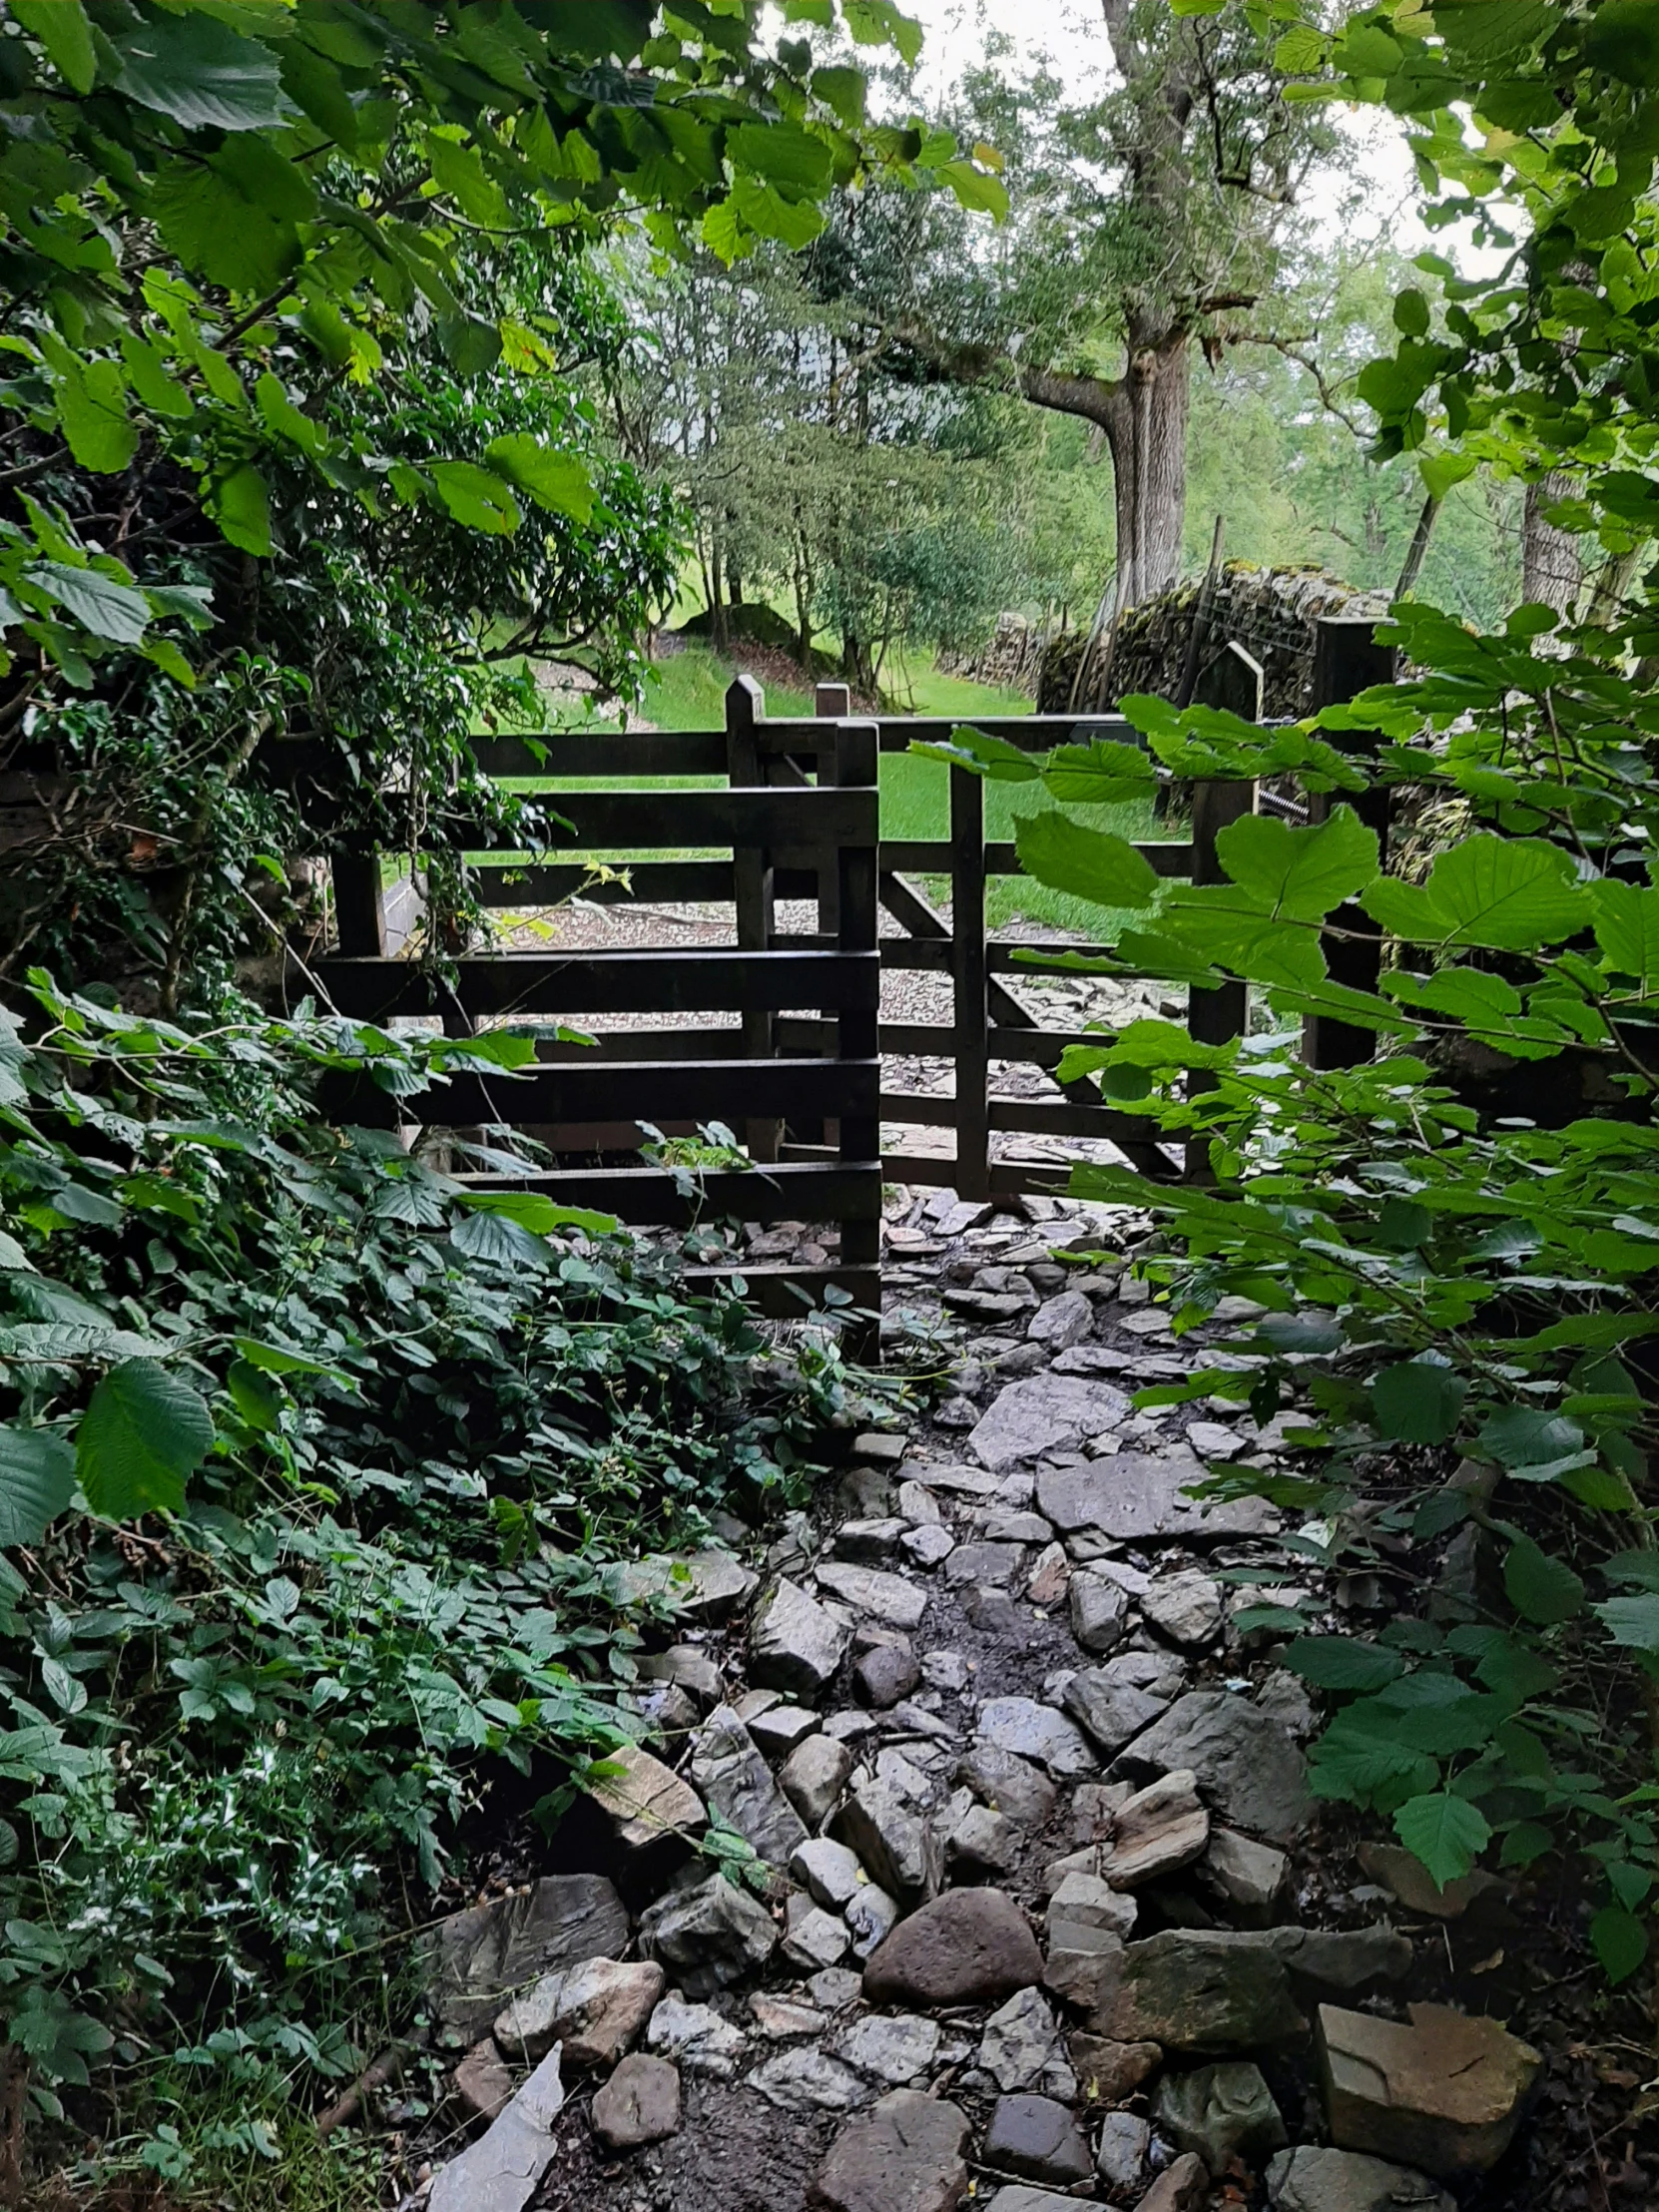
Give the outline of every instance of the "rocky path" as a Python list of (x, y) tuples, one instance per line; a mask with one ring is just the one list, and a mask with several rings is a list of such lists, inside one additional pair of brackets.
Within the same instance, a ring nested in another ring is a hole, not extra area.
[(1541, 2061), (1498, 2023), (1431, 2003), (1449, 1906), (1423, 1894), (1395, 1853), (1373, 1852), (1368, 1883), (1344, 1889), (1307, 1845), (1316, 1814), (1303, 1746), (1314, 1722), (1303, 1686), (1236, 1617), (1278, 1586), (1308, 1594), (1309, 1561), (1288, 1552), (1278, 1512), (1257, 1501), (1202, 1511), (1182, 1494), (1210, 1460), (1275, 1458), (1284, 1435), (1221, 1403), (1137, 1416), (1127, 1393), (1192, 1364), (1121, 1253), (1085, 1262), (1076, 1249), (1133, 1236), (1134, 1222), (1086, 1229), (1058, 1201), (1028, 1201), (1020, 1221), (921, 1195), (889, 1224), (897, 1300), (965, 1333), (953, 1388), (914, 1432), (865, 1434), (822, 1512), (750, 1555), (695, 1560), (681, 1626), (645, 1663), (640, 1703), (654, 1734), (585, 1810), (588, 1863), (444, 1925), (435, 1953), (434, 2011), (456, 2059), (450, 2140), (422, 2193), (433, 2212), (943, 2212), (966, 2201), (1002, 2212), (1053, 2212), (1078, 2200), (1154, 2212), (1269, 2205), (1283, 2212), (1448, 2212), (1507, 2152)]

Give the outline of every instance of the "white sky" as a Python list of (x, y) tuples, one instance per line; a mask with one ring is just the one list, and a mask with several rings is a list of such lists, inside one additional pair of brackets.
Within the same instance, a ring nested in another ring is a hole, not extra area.
[[(1103, 76), (1110, 58), (1098, 0), (904, 0), (906, 11), (921, 20), (927, 30), (921, 70), (927, 93), (942, 92), (965, 66), (980, 56), (988, 29), (1011, 37), (1022, 60), (1051, 56), (1061, 80), (1082, 93)], [(1359, 173), (1365, 187), (1365, 212), (1356, 228), (1362, 236), (1386, 234), (1407, 250), (1421, 251), (1431, 241), (1408, 216), (1415, 196), (1414, 174), (1401, 129), (1395, 119), (1380, 112), (1364, 111), (1341, 115), (1360, 148)], [(1333, 184), (1322, 190), (1316, 180), (1309, 201), (1316, 215), (1338, 216), (1341, 198)], [(1443, 234), (1435, 244), (1444, 253), (1448, 244)]]

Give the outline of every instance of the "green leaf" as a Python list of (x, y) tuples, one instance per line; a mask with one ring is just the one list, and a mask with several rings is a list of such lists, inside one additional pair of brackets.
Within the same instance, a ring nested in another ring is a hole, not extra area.
[(248, 1364), (267, 1373), (277, 1374), (301, 1373), (311, 1375), (325, 1375), (332, 1372), (326, 1364), (283, 1347), (273, 1346), (244, 1336), (236, 1340), (238, 1354)]
[(50, 1522), (70, 1504), (75, 1482), (75, 1454), (61, 1436), (46, 1427), (0, 1426), (0, 1549), (39, 1544)]
[(1507, 1469), (1546, 1466), (1576, 1453), (1584, 1443), (1583, 1430), (1563, 1416), (1531, 1407), (1514, 1406), (1497, 1409), (1488, 1418), (1479, 1433), (1483, 1450)]
[(1409, 1799), (1395, 1811), (1393, 1824), (1399, 1839), (1427, 1870), (1439, 1890), (1467, 1875), (1491, 1839), (1492, 1831), (1483, 1814), (1468, 1801), (1442, 1791)]
[(1584, 1583), (1567, 1564), (1548, 1553), (1530, 1538), (1523, 1538), (1512, 1545), (1504, 1561), (1504, 1585), (1509, 1600), (1523, 1618), (1540, 1627), (1555, 1627), (1576, 1616), (1584, 1599)]
[(96, 80), (97, 62), (92, 29), (81, 0), (15, 0), (8, 10), (24, 31), (39, 40), (49, 60), (74, 91), (83, 96), (91, 92)]
[(1303, 1636), (1288, 1646), (1281, 1662), (1290, 1670), (1320, 1689), (1344, 1692), (1373, 1693), (1396, 1681), (1403, 1671), (1402, 1663), (1394, 1652), (1349, 1637), (1325, 1636)]
[(1597, 1604), (1591, 1608), (1607, 1629), (1613, 1643), (1619, 1647), (1659, 1655), (1659, 1592), (1649, 1591), (1637, 1596), (1616, 1598)]
[(553, 1255), (542, 1237), (492, 1210), (470, 1213), (454, 1226), (450, 1233), (452, 1245), (466, 1257), (502, 1267), (513, 1268), (525, 1266), (540, 1272), (553, 1266)]
[(44, 590), (75, 620), (96, 636), (119, 644), (136, 645), (143, 643), (151, 611), (144, 593), (90, 568), (76, 568), (54, 562), (36, 563), (24, 572), (26, 581)]
[(1396, 328), (1405, 335), (1419, 337), (1427, 334), (1430, 320), (1428, 301), (1419, 289), (1408, 288), (1396, 296), (1393, 309), (1393, 318)]
[(1443, 502), (1454, 487), (1474, 474), (1478, 464), (1473, 456), (1466, 454), (1439, 453), (1418, 455), (1418, 469), (1427, 492), (1434, 500)]
[(229, 475), (209, 483), (205, 504), (227, 540), (241, 550), (260, 556), (269, 556), (273, 550), (268, 486), (264, 475), (251, 461), (233, 470)]
[(1456, 1429), (1467, 1387), (1465, 1380), (1443, 1366), (1425, 1361), (1410, 1361), (1382, 1370), (1372, 1384), (1372, 1397), (1379, 1432), (1389, 1439), (1422, 1444), (1444, 1443)]
[(326, 435), (321, 426), (293, 405), (278, 378), (268, 370), (261, 375), (255, 389), (255, 403), (261, 415), (271, 429), (286, 441), (313, 455), (320, 452), (326, 441)]
[(83, 467), (96, 473), (113, 474), (126, 470), (138, 448), (139, 430), (130, 418), (121, 371), (113, 360), (95, 359), (72, 368), (55, 382), (53, 396), (62, 428), (74, 459)]
[(1059, 812), (1050, 811), (1019, 819), (1016, 828), (1016, 847), (1022, 867), (1038, 881), (1109, 908), (1142, 908), (1152, 903), (1158, 894), (1159, 880), (1149, 862), (1125, 839), (1109, 832), (1086, 829)]
[(76, 1474), (91, 1510), (112, 1521), (130, 1520), (152, 1510), (179, 1511), (185, 1502), (186, 1479), (212, 1448), (216, 1434), (207, 1405), (196, 1391), (153, 1359), (132, 1359), (111, 1370), (99, 1383), (82, 1418), (76, 1437)]
[(1603, 0), (1584, 29), (1584, 52), (1592, 66), (1603, 70), (1627, 84), (1648, 88), (1659, 86), (1659, 0)]
[(1402, 940), (1430, 945), (1470, 945), (1518, 951), (1531, 951), (1578, 932), (1590, 918), (1589, 901), (1569, 854), (1545, 840), (1475, 833), (1438, 855), (1425, 885), (1409, 885), (1388, 877), (1374, 882), (1361, 898), (1368, 913)]
[(529, 1193), (467, 1191), (461, 1194), (461, 1202), (471, 1208), (514, 1222), (535, 1236), (546, 1236), (561, 1228), (578, 1228), (596, 1235), (608, 1235), (618, 1227), (615, 1218), (593, 1210), (560, 1205), (543, 1194)]
[(1401, 66), (1405, 54), (1398, 42), (1375, 24), (1364, 24), (1348, 30), (1338, 46), (1333, 59), (1336, 67), (1357, 78), (1389, 77)]
[(903, 14), (893, 0), (843, 0), (843, 12), (847, 29), (856, 45), (892, 45), (904, 62), (914, 64), (921, 54), (924, 34), (921, 23)]
[(208, 164), (177, 160), (161, 165), (150, 198), (151, 212), (163, 238), (188, 269), (237, 293), (263, 294), (272, 291), (296, 270), (303, 254), (297, 224), (309, 219), (315, 205), (303, 173), (264, 139), (234, 139)]
[(564, 515), (584, 524), (592, 519), (596, 496), (588, 463), (580, 454), (552, 450), (530, 433), (515, 433), (495, 438), (485, 452), (490, 468), (529, 496), (544, 510)]
[(827, 191), (831, 180), (833, 164), (830, 146), (797, 125), (785, 122), (765, 123), (746, 122), (727, 132), (727, 152), (736, 168), (788, 188), (797, 193), (815, 197)]
[(933, 173), (938, 182), (948, 187), (960, 207), (969, 212), (990, 214), (998, 223), (1006, 220), (1011, 209), (1008, 189), (1000, 178), (964, 159), (945, 162)]
[(1351, 807), (1338, 806), (1325, 823), (1311, 829), (1295, 829), (1273, 817), (1248, 815), (1224, 829), (1217, 837), (1217, 850), (1230, 878), (1274, 919), (1318, 920), (1375, 880), (1380, 862), (1377, 833), (1363, 825)]
[(812, 89), (815, 95), (828, 106), (848, 129), (857, 130), (864, 122), (867, 86), (863, 72), (848, 66), (829, 66), (816, 69), (812, 79)]
[(496, 535), (510, 535), (522, 522), (522, 512), (506, 483), (499, 477), (467, 461), (441, 461), (431, 465), (430, 475), (440, 498), (452, 517), (465, 526)]
[(741, 172), (735, 181), (731, 198), (735, 211), (752, 232), (761, 238), (773, 240), (792, 251), (802, 251), (824, 232), (828, 220), (822, 208), (814, 202), (788, 200), (772, 182), (751, 174)]
[(1627, 1980), (1639, 1970), (1649, 1954), (1650, 1940), (1646, 1922), (1621, 1906), (1607, 1906), (1593, 1916), (1589, 1931), (1591, 1945), (1610, 1982), (1616, 1986)]
[(125, 30), (111, 42), (122, 66), (118, 85), (130, 98), (188, 129), (208, 129), (235, 133), (265, 130), (296, 118), (297, 112), (282, 93), (276, 56), (265, 45), (237, 33), (202, 10), (193, 8), (185, 17), (163, 15)]

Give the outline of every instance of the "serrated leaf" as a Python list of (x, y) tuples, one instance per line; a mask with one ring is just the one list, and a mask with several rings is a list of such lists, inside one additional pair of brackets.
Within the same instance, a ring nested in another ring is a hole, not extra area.
[(451, 1241), (457, 1250), (468, 1257), (501, 1267), (529, 1267), (538, 1271), (552, 1267), (553, 1256), (543, 1239), (511, 1219), (489, 1211), (466, 1214), (450, 1231)]
[(1613, 1642), (1623, 1648), (1659, 1654), (1659, 1592), (1644, 1592), (1638, 1596), (1616, 1598), (1596, 1604), (1591, 1609), (1606, 1627)]
[(1565, 1562), (1553, 1557), (1528, 1537), (1512, 1545), (1504, 1561), (1505, 1592), (1514, 1608), (1527, 1620), (1540, 1627), (1558, 1626), (1578, 1614), (1584, 1598), (1584, 1582)]
[(1485, 1453), (1512, 1471), (1524, 1469), (1537, 1470), (1573, 1459), (1585, 1443), (1582, 1429), (1568, 1418), (1532, 1407), (1512, 1406), (1498, 1409), (1487, 1418), (1480, 1431), (1480, 1442)]
[(25, 31), (39, 40), (53, 66), (77, 94), (85, 95), (92, 91), (96, 79), (97, 63), (92, 28), (81, 0), (15, 0), (8, 11)]
[(1398, 1680), (1404, 1669), (1396, 1653), (1354, 1638), (1334, 1636), (1305, 1636), (1288, 1646), (1280, 1663), (1316, 1687), (1341, 1692), (1373, 1693)]
[(1440, 1891), (1468, 1874), (1491, 1839), (1490, 1825), (1474, 1804), (1448, 1793), (1439, 1792), (1412, 1798), (1395, 1811), (1392, 1823), (1401, 1842), (1424, 1866)]
[(277, 59), (269, 46), (242, 36), (203, 11), (192, 9), (186, 17), (160, 16), (125, 29), (111, 42), (122, 67), (118, 85), (130, 98), (186, 128), (236, 133), (265, 130), (298, 116), (281, 89)]
[(91, 1510), (113, 1521), (130, 1520), (152, 1510), (178, 1511), (184, 1505), (186, 1479), (212, 1448), (215, 1433), (209, 1409), (199, 1394), (155, 1360), (135, 1358), (113, 1369), (99, 1383), (80, 1422), (76, 1440), (76, 1474)]
[(77, 622), (98, 637), (118, 644), (136, 645), (143, 643), (151, 609), (143, 592), (91, 568), (78, 568), (55, 562), (34, 563), (25, 572), (25, 580), (45, 591)]
[(1124, 837), (1086, 828), (1057, 812), (1049, 811), (1020, 819), (1016, 826), (1016, 846), (1022, 867), (1039, 882), (1107, 907), (1140, 908), (1153, 903), (1160, 883), (1149, 862)]
[(485, 456), (492, 470), (532, 498), (545, 511), (562, 514), (584, 524), (591, 519), (596, 501), (590, 469), (581, 454), (555, 452), (529, 433), (515, 433), (493, 439)]
[(74, 1487), (75, 1457), (67, 1442), (53, 1430), (10, 1425), (0, 1428), (0, 1549), (39, 1543), (52, 1520), (69, 1506)]
[(1543, 840), (1475, 833), (1437, 856), (1425, 885), (1410, 885), (1388, 877), (1376, 881), (1362, 894), (1362, 905), (1382, 926), (1408, 942), (1434, 946), (1468, 945), (1528, 952), (1578, 932), (1590, 918), (1589, 900), (1568, 853)]
[(1591, 1945), (1610, 1982), (1615, 1986), (1629, 1979), (1644, 1963), (1649, 1953), (1650, 1939), (1646, 1921), (1620, 1906), (1607, 1906), (1593, 1916), (1589, 1931)]
[(227, 540), (241, 550), (263, 557), (273, 553), (269, 491), (264, 474), (252, 463), (246, 463), (210, 484), (205, 504)]
[(1380, 1434), (1389, 1439), (1422, 1444), (1445, 1442), (1456, 1429), (1467, 1387), (1465, 1380), (1447, 1368), (1425, 1361), (1410, 1361), (1382, 1370), (1372, 1384), (1373, 1406)]
[(1274, 919), (1318, 920), (1373, 881), (1380, 863), (1377, 833), (1363, 825), (1351, 807), (1338, 806), (1325, 823), (1310, 829), (1295, 829), (1274, 817), (1247, 815), (1221, 830), (1216, 848), (1231, 879)]
[(492, 534), (507, 535), (518, 529), (523, 515), (507, 484), (498, 476), (469, 462), (452, 460), (433, 463), (429, 472), (442, 502), (456, 522)]

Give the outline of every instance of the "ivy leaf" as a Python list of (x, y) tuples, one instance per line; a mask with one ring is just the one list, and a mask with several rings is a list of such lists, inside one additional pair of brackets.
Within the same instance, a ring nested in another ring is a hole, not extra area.
[(1646, 1924), (1636, 1915), (1620, 1906), (1607, 1906), (1592, 1918), (1589, 1932), (1591, 1944), (1610, 1982), (1616, 1986), (1628, 1979), (1641, 1967), (1649, 1954), (1650, 1940)]
[(1572, 1618), (1580, 1609), (1584, 1595), (1584, 1582), (1566, 1563), (1550, 1555), (1528, 1537), (1513, 1543), (1504, 1561), (1504, 1587), (1512, 1605), (1526, 1620), (1540, 1627), (1557, 1626)]
[(240, 35), (215, 18), (195, 8), (185, 17), (164, 16), (137, 23), (111, 41), (121, 65), (119, 87), (132, 99), (188, 129), (208, 129), (234, 133), (260, 131), (297, 118), (298, 112), (282, 93), (277, 58), (268, 46)]
[(0, 1427), (0, 1549), (39, 1543), (51, 1521), (69, 1505), (74, 1487), (75, 1457), (66, 1441), (50, 1428)]
[(1449, 1369), (1425, 1360), (1400, 1363), (1382, 1371), (1372, 1384), (1372, 1400), (1380, 1434), (1389, 1439), (1422, 1444), (1443, 1443), (1455, 1432), (1467, 1387), (1466, 1380)]
[(554, 451), (529, 433), (514, 433), (495, 438), (485, 451), (489, 466), (548, 512), (562, 514), (584, 524), (592, 518), (596, 497), (588, 464), (579, 454)]
[(1282, 1662), (1285, 1667), (1318, 1688), (1343, 1692), (1373, 1693), (1396, 1681), (1404, 1669), (1396, 1653), (1347, 1636), (1302, 1636), (1286, 1648)]
[(1111, 833), (1088, 829), (1057, 812), (1050, 811), (1020, 819), (1016, 828), (1016, 847), (1022, 867), (1039, 882), (1108, 907), (1145, 907), (1155, 899), (1160, 883), (1149, 862), (1127, 840)]
[(60, 606), (86, 629), (104, 640), (136, 646), (143, 643), (151, 611), (144, 593), (90, 568), (81, 569), (55, 562), (41, 562), (25, 570), (25, 580), (49, 593)]
[(109, 1520), (126, 1521), (153, 1510), (179, 1511), (184, 1504), (186, 1479), (213, 1446), (215, 1432), (208, 1406), (197, 1392), (153, 1359), (132, 1359), (111, 1370), (99, 1383), (82, 1418), (76, 1437), (76, 1474), (91, 1509)]
[(1427, 1870), (1439, 1890), (1468, 1874), (1493, 1834), (1483, 1814), (1468, 1801), (1443, 1791), (1412, 1798), (1394, 1812), (1393, 1824), (1399, 1839)]

